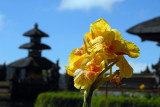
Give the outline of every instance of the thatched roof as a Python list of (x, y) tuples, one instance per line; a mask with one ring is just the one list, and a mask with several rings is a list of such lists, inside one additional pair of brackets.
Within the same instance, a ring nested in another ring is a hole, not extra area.
[(44, 44), (40, 44), (32, 43), (27, 43), (22, 45), (18, 48), (25, 49), (36, 49), (40, 50), (47, 49), (51, 49), (48, 45)]
[(10, 67), (23, 69), (21, 68), (29, 68), (33, 67), (37, 68), (38, 67), (42, 69), (50, 69), (54, 63), (47, 59), (43, 57), (38, 58), (30, 57), (25, 57), (27, 58), (23, 58), (11, 63), (8, 65)]
[(133, 34), (137, 35), (142, 38), (142, 41), (147, 40), (156, 41), (160, 42), (160, 17), (156, 17), (156, 18), (143, 22), (132, 27), (127, 30), (127, 32)]
[(24, 32), (24, 36), (35, 37), (48, 37), (48, 34), (47, 34), (42, 31), (38, 29), (38, 25), (36, 24), (35, 23), (35, 28), (26, 32), (25, 34)]

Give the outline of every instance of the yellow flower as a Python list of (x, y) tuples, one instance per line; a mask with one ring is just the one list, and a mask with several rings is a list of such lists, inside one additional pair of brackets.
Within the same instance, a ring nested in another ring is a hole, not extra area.
[[(115, 64), (120, 68), (120, 72), (119, 77), (124, 76), (128, 78), (132, 76), (133, 70), (131, 66), (128, 63), (123, 55), (127, 55), (132, 58), (134, 58), (138, 57), (140, 53), (139, 49), (134, 43), (124, 40), (119, 31), (115, 29), (111, 29), (110, 25), (104, 19), (100, 19), (90, 25), (90, 32), (85, 33), (85, 39), (83, 39), (84, 43), (81, 48), (77, 48), (72, 51), (69, 56), (69, 66), (65, 66), (68, 74), (74, 77), (74, 86), (78, 89), (86, 89), (91, 86), (94, 82), (98, 82), (95, 80), (97, 79), (99, 83), (103, 82), (103, 77), (104, 77), (103, 73), (106, 72), (106, 66), (108, 66), (113, 62), (119, 61)], [(107, 69), (107, 70), (111, 68), (112, 67), (108, 68)], [(118, 82), (116, 81), (116, 83), (120, 83)], [(117, 77), (116, 80), (118, 80)], [(98, 76), (101, 75), (100, 77)]]
[(68, 74), (69, 74), (69, 75), (74, 77), (74, 86), (78, 89), (85, 89), (89, 87), (95, 80), (99, 74), (104, 68), (104, 62), (102, 61), (103, 62), (98, 62), (98, 58), (100, 57), (99, 54), (95, 55), (94, 54), (94, 58), (92, 55), (87, 55), (86, 51), (85, 53), (85, 49), (84, 44), (81, 48), (77, 48), (72, 51), (69, 56), (69, 66), (65, 66)]
[(105, 60), (105, 63), (108, 64), (113, 61), (115, 60), (119, 60), (117, 64), (116, 64), (120, 69), (120, 76), (124, 76), (128, 78), (129, 77), (131, 76), (133, 71), (132, 67), (131, 67), (123, 56), (123, 55), (127, 55), (132, 58), (134, 58), (138, 57), (140, 53), (139, 49), (134, 43), (123, 40), (123, 37), (122, 37), (120, 32), (119, 31), (115, 29), (111, 29), (111, 28), (107, 22), (103, 19), (100, 19), (92, 24), (91, 24), (90, 28), (90, 32), (85, 35), (86, 40), (87, 44), (87, 51), (90, 53), (101, 53), (103, 57), (102, 59)]
[(142, 90), (146, 88), (147, 87), (143, 84), (141, 84), (139, 88)]

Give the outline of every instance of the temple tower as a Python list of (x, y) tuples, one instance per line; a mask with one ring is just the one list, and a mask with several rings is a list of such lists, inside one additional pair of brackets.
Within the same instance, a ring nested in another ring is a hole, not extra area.
[(48, 59), (42, 56), (42, 50), (52, 49), (47, 45), (42, 43), (41, 42), (42, 37), (48, 37), (48, 34), (45, 33), (38, 29), (38, 25), (36, 23), (34, 27), (32, 30), (27, 31), (24, 35), (25, 36), (30, 38), (30, 42), (24, 44), (19, 47), (21, 49), (27, 49), (28, 51), (28, 56), (24, 58), (22, 58), (11, 63), (8, 66), (12, 68), (13, 69), (11, 79), (10, 79), (12, 83), (11, 95), (12, 99), (16, 99), (18, 98), (23, 99), (36, 98), (39, 93), (41, 92), (48, 91), (50, 90), (55, 91), (59, 89), (59, 68), (60, 70), (59, 64), (59, 60), (55, 63), (54, 63)]

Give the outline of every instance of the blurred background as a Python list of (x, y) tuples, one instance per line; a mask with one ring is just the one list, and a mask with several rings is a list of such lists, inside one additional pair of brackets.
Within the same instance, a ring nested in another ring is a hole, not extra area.
[[(134, 43), (140, 48), (140, 56), (136, 59), (125, 56), (129, 63), (134, 68), (134, 74), (132, 79), (122, 81), (128, 85), (124, 86), (124, 89), (141, 89), (138, 87), (149, 89), (145, 92), (155, 93), (160, 87), (160, 47), (156, 44), (159, 42), (148, 40), (142, 41), (143, 39), (136, 35), (127, 32), (127, 30), (140, 23), (156, 18), (158, 18), (156, 22), (159, 27), (160, 19), (159, 20), (160, 12), (160, 0), (88, 0), (33, 0), (24, 1), (20, 0), (0, 0), (0, 69), (1, 73), (0, 77), (0, 97), (6, 96), (4, 97), (11, 99), (18, 98), (14, 96), (19, 96), (19, 98), (30, 98), (30, 94), (35, 93), (35, 96), (33, 95), (34, 100), (40, 92), (48, 91), (54, 91), (67, 89), (72, 90), (76, 90), (73, 86), (73, 78), (67, 80), (70, 83), (66, 83), (66, 71), (64, 65), (68, 65), (68, 58), (70, 53), (74, 48), (78, 48), (82, 46), (85, 33), (90, 31), (90, 24), (103, 17), (108, 22), (112, 29), (116, 29), (120, 31), (123, 37), (123, 39)], [(112, 90), (116, 89), (112, 84), (107, 84)], [(21, 94), (26, 92), (31, 92), (26, 96)], [(102, 90), (106, 87), (106, 83), (101, 87)], [(157, 40), (159, 41), (160, 35), (157, 35)], [(42, 90), (37, 91), (40, 87)], [(6, 78), (2, 78), (4, 74)], [(41, 88), (42, 84), (45, 88)], [(115, 66), (113, 70), (117, 69)], [(7, 71), (7, 75), (6, 73), (2, 71)], [(18, 93), (22, 90), (22, 93)], [(105, 94), (102, 91), (101, 94)], [(17, 107), (16, 105), (11, 107)], [(150, 91), (155, 89), (155, 91)]]

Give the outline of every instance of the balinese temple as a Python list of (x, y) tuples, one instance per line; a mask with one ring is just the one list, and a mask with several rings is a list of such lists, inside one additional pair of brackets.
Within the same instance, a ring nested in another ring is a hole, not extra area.
[(8, 65), (9, 67), (13, 68), (13, 72), (11, 77), (10, 78), (11, 82), (12, 80), (12, 90), (11, 88), (12, 97), (13, 99), (18, 98), (34, 98), (41, 92), (53, 90), (55, 91), (58, 90), (58, 82), (60, 74), (59, 73), (59, 69), (60, 69), (59, 65), (59, 61), (56, 62), (58, 63), (54, 63), (48, 59), (42, 56), (42, 50), (47, 50), (51, 49), (48, 45), (41, 43), (41, 39), (44, 37), (48, 37), (48, 34), (45, 33), (38, 29), (38, 25), (36, 24), (35, 23), (34, 29), (28, 31), (23, 35), (30, 38), (30, 42), (24, 44), (19, 47), (20, 49), (24, 49), (28, 50), (28, 56), (24, 58), (18, 60)]

